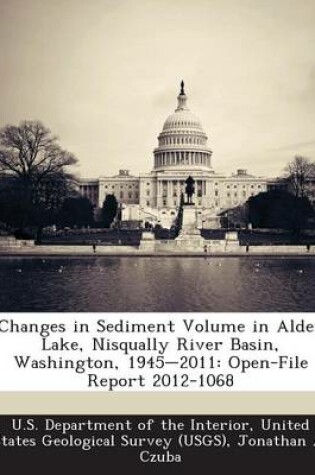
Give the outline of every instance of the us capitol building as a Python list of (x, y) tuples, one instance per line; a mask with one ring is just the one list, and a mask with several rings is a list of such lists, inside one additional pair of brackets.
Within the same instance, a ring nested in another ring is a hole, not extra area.
[(212, 152), (208, 145), (208, 138), (199, 119), (189, 109), (187, 105), (187, 96), (184, 89), (184, 82), (181, 82), (181, 88), (177, 100), (177, 108), (165, 121), (161, 132), (158, 136), (158, 144), (153, 153), (154, 157), (153, 170), (148, 173), (143, 173), (136, 177), (131, 175), (128, 170), (120, 170), (117, 175), (109, 177), (101, 177), (89, 180), (81, 179), (78, 184), (80, 193), (90, 199), (95, 206), (101, 208), (105, 199), (108, 194), (114, 194), (120, 204), (122, 212), (122, 221), (146, 222), (168, 228), (174, 223), (180, 203), (181, 195), (185, 188), (185, 181), (190, 175), (195, 181), (195, 188), (194, 201), (198, 217), (198, 227), (208, 228), (217, 227), (219, 216), (232, 209), (239, 207), (247, 201), (249, 197), (267, 190), (268, 180), (250, 175), (243, 169), (238, 169), (235, 174), (228, 176), (216, 173), (212, 167)]

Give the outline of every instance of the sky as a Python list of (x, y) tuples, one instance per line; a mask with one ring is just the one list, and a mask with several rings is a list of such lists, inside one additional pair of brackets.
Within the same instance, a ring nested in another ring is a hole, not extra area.
[(0, 127), (27, 119), (40, 120), (58, 136), (63, 147), (77, 156), (79, 162), (74, 171), (81, 177), (113, 176), (120, 169), (129, 169), (134, 174), (150, 171), (153, 166), (153, 151), (164, 122), (176, 107), (180, 81), (184, 79), (189, 109), (199, 117), (208, 136), (208, 145), (213, 151), (212, 163), (215, 171), (229, 174), (241, 167), (258, 176), (279, 176), (288, 162), (297, 154), (315, 161), (315, 0), (146, 0), (0, 0)]

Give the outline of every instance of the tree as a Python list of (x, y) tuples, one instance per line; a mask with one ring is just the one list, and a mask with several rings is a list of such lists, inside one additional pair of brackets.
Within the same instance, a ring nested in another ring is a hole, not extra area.
[(69, 182), (70, 175), (66, 173), (66, 168), (71, 165), (75, 164), (77, 160), (74, 155), (61, 148), (56, 137), (51, 134), (51, 131), (38, 121), (24, 121), (18, 126), (8, 125), (0, 129), (0, 172), (3, 176), (15, 179), (15, 187), (18, 191), (21, 208), (21, 221), (20, 225), (22, 228), (31, 222), (34, 209), (39, 207), (51, 200), (53, 194), (52, 190), (56, 190), (55, 186), (57, 182), (64, 185)]
[(94, 218), (93, 205), (89, 199), (85, 197), (71, 197), (65, 199), (59, 212), (57, 216), (57, 222), (60, 226), (64, 227), (83, 226), (91, 226), (94, 222)]
[(15, 177), (7, 177), (1, 177), (0, 182), (0, 222), (5, 223), (8, 227), (15, 228), (19, 227), (21, 222), (24, 211), (24, 203), (20, 193), (19, 185)]
[(300, 156), (295, 156), (293, 160), (287, 165), (285, 169), (287, 177), (289, 182), (289, 186), (294, 195), (301, 198), (307, 196), (308, 187), (311, 181), (315, 179), (315, 164), (307, 158)]
[(102, 222), (104, 226), (104, 227), (109, 228), (117, 214), (118, 204), (116, 197), (112, 194), (108, 194), (105, 199), (103, 205), (101, 214)]
[(271, 190), (249, 198), (247, 202), (248, 219), (252, 224), (254, 228), (276, 228), (289, 229), (295, 232), (299, 232), (306, 225), (307, 219), (311, 217), (314, 213), (313, 209), (309, 201), (306, 197), (300, 198), (286, 191), (280, 190)]
[[(43, 227), (49, 225), (57, 223), (57, 219), (58, 213), (65, 199), (70, 196), (75, 194), (73, 179), (64, 173), (56, 173), (55, 175), (51, 175), (41, 181), (40, 185), (33, 195), (33, 199), (31, 203), (26, 203), (24, 190), (20, 179), (14, 176), (8, 176), (0, 178), (0, 220), (12, 229), (17, 230), (17, 234), (21, 236), (29, 235), (36, 238), (39, 242)], [(28, 229), (26, 233), (26, 226)]]

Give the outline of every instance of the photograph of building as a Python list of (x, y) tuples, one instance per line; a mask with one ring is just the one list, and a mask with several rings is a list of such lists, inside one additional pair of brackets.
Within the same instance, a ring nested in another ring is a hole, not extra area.
[(238, 0), (153, 1), (75, 0), (16, 0), (0, 2), (0, 53), (2, 68), (0, 95), (0, 309), (4, 312), (307, 312), (315, 310), (313, 286), (315, 274), (315, 107), (314, 79), (315, 3), (308, 0)]

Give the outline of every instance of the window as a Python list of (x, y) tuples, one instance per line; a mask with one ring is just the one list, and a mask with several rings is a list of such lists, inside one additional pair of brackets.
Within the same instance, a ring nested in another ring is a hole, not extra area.
[(124, 194), (121, 190), (120, 194), (120, 198), (123, 199), (124, 198)]
[(129, 199), (133, 198), (132, 197), (132, 192), (129, 192), (128, 195)]
[(150, 196), (150, 190), (146, 190), (146, 196)]
[(150, 201), (147, 201), (146, 204), (147, 207), (150, 207)]
[(215, 196), (218, 196), (218, 190), (215, 190)]

